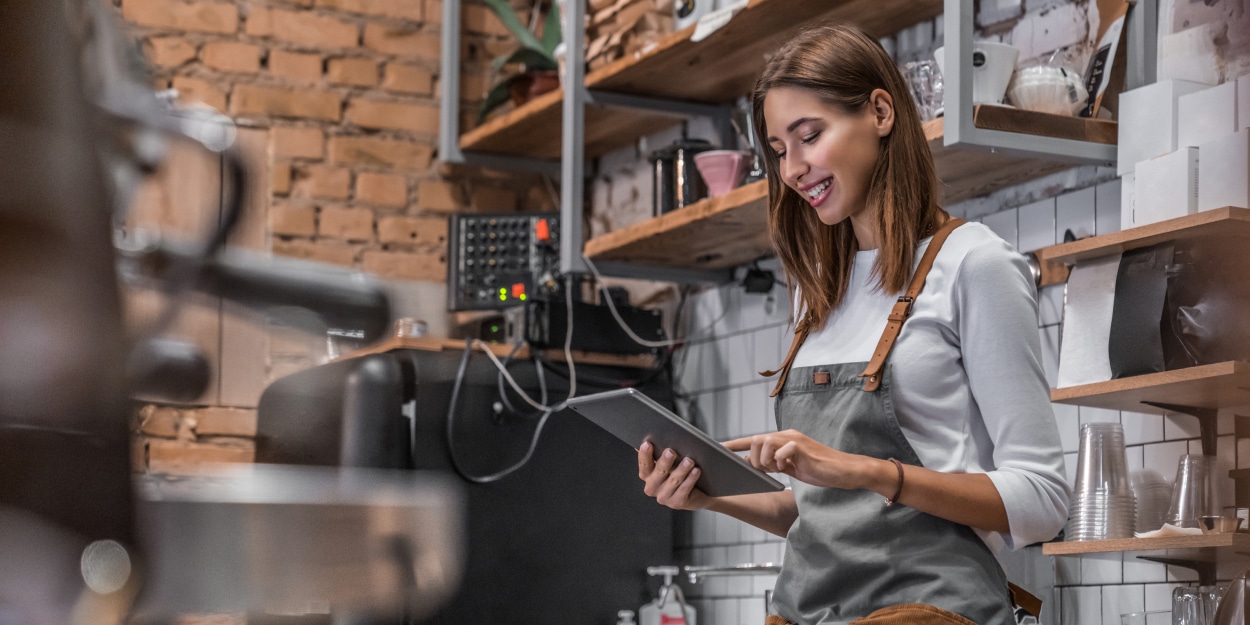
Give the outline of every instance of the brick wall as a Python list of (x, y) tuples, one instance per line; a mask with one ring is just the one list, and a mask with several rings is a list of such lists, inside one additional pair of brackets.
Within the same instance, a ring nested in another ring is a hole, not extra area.
[[(445, 281), (446, 217), (460, 211), (506, 212), (555, 208), (545, 182), (533, 176), (446, 166), (437, 160), (440, 35), (442, 10), (440, 0), (102, 0), (113, 6), (138, 40), (150, 66), (155, 89), (176, 88), (183, 103), (201, 102), (233, 117), (240, 125), (268, 129), (267, 228), (261, 237), (275, 254), (364, 269), (403, 287), (395, 303), (442, 302), (445, 296), (432, 294)], [(206, 462), (251, 462), (254, 456), (255, 404), (214, 405), (225, 401), (209, 399), (185, 406), (147, 406), (135, 417), (135, 470), (178, 474), (199, 473)], [(490, 59), (515, 47), (512, 38), (483, 4), (465, 3), (463, 21), (461, 117), (468, 128), (491, 82)], [(325, 357), (325, 337), (254, 318), (264, 345), (263, 383), (320, 363)], [(440, 305), (421, 307), (432, 328), (446, 328)], [(205, 168), (189, 170), (208, 178)]]
[[(477, 172), (440, 167), (435, 154), (438, 129), (438, 66), (442, 9), (439, 0), (257, 0), (251, 1), (111, 0), (140, 40), (153, 71), (156, 88), (176, 88), (184, 100), (202, 102), (245, 122), (271, 128), (273, 251), (279, 254), (356, 267), (390, 278), (434, 282), (445, 281), (445, 215), (461, 210), (504, 211), (551, 208), (552, 202), (538, 179), (495, 172)], [(467, 124), (492, 80), (488, 60), (515, 45), (500, 22), (483, 5), (465, 5), (462, 59), (463, 115)]]

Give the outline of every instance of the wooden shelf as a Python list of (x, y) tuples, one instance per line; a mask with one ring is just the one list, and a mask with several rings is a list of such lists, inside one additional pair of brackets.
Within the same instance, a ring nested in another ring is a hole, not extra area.
[[(856, 23), (880, 38), (941, 14), (943, 3), (936, 0), (751, 0), (750, 4), (731, 21), (698, 44), (690, 41), (694, 26), (669, 34), (647, 53), (624, 58), (586, 75), (586, 86), (591, 89), (679, 100), (720, 104), (748, 93), (763, 67), (766, 57), (806, 24), (832, 19)], [(461, 150), (558, 159), (560, 152), (563, 90), (555, 90), (462, 135)], [(653, 112), (589, 105), (586, 110), (585, 126), (586, 158), (597, 156), (679, 123), (682, 118)]]
[[(426, 351), (447, 351), (462, 352), (465, 346), (465, 339), (429, 337), (414, 338), (408, 337), (393, 337), (344, 355), (343, 359), (378, 353), (383, 353), (401, 349), (408, 349)], [(643, 353), (637, 355), (596, 353), (573, 350), (572, 355), (576, 363), (631, 368), (650, 368), (656, 364), (656, 357)], [(512, 345), (488, 344), (493, 354), (500, 358), (506, 357), (512, 350)], [(562, 349), (552, 349), (542, 351), (547, 359), (563, 363), (564, 353)], [(524, 359), (530, 357), (531, 351), (528, 346), (522, 346), (512, 357)], [(481, 352), (476, 347), (474, 352)]]
[[(944, 118), (924, 123), (925, 136), (933, 155), (942, 193), (942, 203), (948, 204), (979, 196), (1068, 168), (1075, 165), (1037, 157), (1027, 157), (979, 149), (944, 147)], [(1055, 115), (992, 105), (977, 105), (974, 109), (974, 125), (979, 128), (1108, 144), (1115, 144), (1117, 140), (1117, 122)]]
[(1223, 237), (1250, 238), (1250, 208), (1224, 207), (1144, 226), (1045, 248), (1038, 251), (1039, 260), (1045, 263), (1071, 265), (1084, 260), (1110, 255), (1169, 241), (1182, 241), (1214, 236)]
[(1218, 558), (1217, 550), (1229, 551), (1244, 554), (1250, 554), (1250, 534), (1240, 532), (1229, 534), (1211, 534), (1207, 535), (1117, 539), (1045, 543), (1043, 547), (1043, 555), (1060, 556), (1078, 556), (1105, 553), (1120, 553), (1131, 552), (1135, 555), (1149, 557), (1164, 557), (1200, 561), (1213, 561)]
[(1051, 389), (1052, 402), (1136, 412), (1163, 414), (1163, 410), (1140, 403), (1146, 401), (1206, 408), (1223, 408), (1250, 405), (1250, 363), (1231, 361), (1077, 386)]
[(590, 239), (585, 246), (585, 254), (596, 261), (617, 262), (656, 266), (677, 266), (694, 269), (719, 269), (737, 266), (774, 253), (768, 236), (767, 215), (767, 181), (759, 181), (736, 189), (721, 197), (704, 200), (658, 217)]

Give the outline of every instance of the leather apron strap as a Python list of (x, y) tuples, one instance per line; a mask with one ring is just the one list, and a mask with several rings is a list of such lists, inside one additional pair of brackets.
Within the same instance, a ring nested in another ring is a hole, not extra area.
[[(937, 230), (925, 251), (907, 289), (894, 306), (884, 331), (872, 358), (860, 377), (867, 377), (863, 391), (875, 391), (880, 385), (882, 367), (906, 320), (909, 316), (915, 299), (923, 289), (927, 276), (940, 249), (951, 232), (966, 221), (959, 218), (950, 218)], [(796, 324), (793, 342), (785, 359), (778, 369), (759, 373), (766, 377), (781, 374), (769, 397), (776, 397), (784, 386), (798, 352), (810, 331), (810, 319), (806, 316)]]

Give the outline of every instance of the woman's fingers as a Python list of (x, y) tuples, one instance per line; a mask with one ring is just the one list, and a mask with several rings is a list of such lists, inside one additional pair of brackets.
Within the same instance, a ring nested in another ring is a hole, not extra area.
[(655, 464), (652, 447), (650, 441), (644, 441), (640, 446), (638, 450), (638, 460), (639, 478), (645, 480), (654, 469)]
[(799, 447), (795, 441), (789, 441), (780, 447), (774, 455), (774, 459), (776, 468), (776, 472), (788, 473), (794, 466), (794, 461)]
[(701, 472), (697, 466), (692, 466), (688, 472), (685, 478), (671, 496), (675, 499), (684, 502), (689, 502)]
[(676, 465), (665, 480), (659, 485), (659, 489), (656, 494), (656, 498), (659, 503), (672, 507), (679, 507), (684, 506), (686, 502), (678, 497), (676, 493), (695, 467), (694, 463), (690, 458), (685, 458)]
[(676, 458), (676, 454), (670, 449), (666, 449), (655, 462), (653, 470), (645, 477), (643, 478), (645, 482), (644, 491), (648, 496), (656, 497), (663, 483), (670, 477)]

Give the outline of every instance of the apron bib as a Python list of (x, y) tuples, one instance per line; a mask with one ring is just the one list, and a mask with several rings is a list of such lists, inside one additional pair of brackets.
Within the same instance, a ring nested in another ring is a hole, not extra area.
[[(871, 491), (816, 487), (795, 481), (792, 488), (800, 515), (788, 534), (784, 564), (771, 599), (774, 612), (789, 621), (806, 625), (844, 624), (892, 605), (922, 603), (960, 615), (980, 625), (1015, 625), (1012, 601), (1004, 573), (985, 543), (968, 527), (901, 505), (885, 506), (881, 496)], [(895, 458), (905, 464), (923, 466), (898, 424), (892, 400), (890, 375), (884, 363), (946, 237), (964, 221), (950, 218), (933, 236), (904, 295), (894, 305), (885, 330), (870, 362), (792, 368), (793, 361), (811, 326), (806, 317), (797, 324), (794, 341), (781, 368), (763, 375), (781, 374), (774, 391), (778, 430), (794, 429), (836, 450), (883, 459)]]

